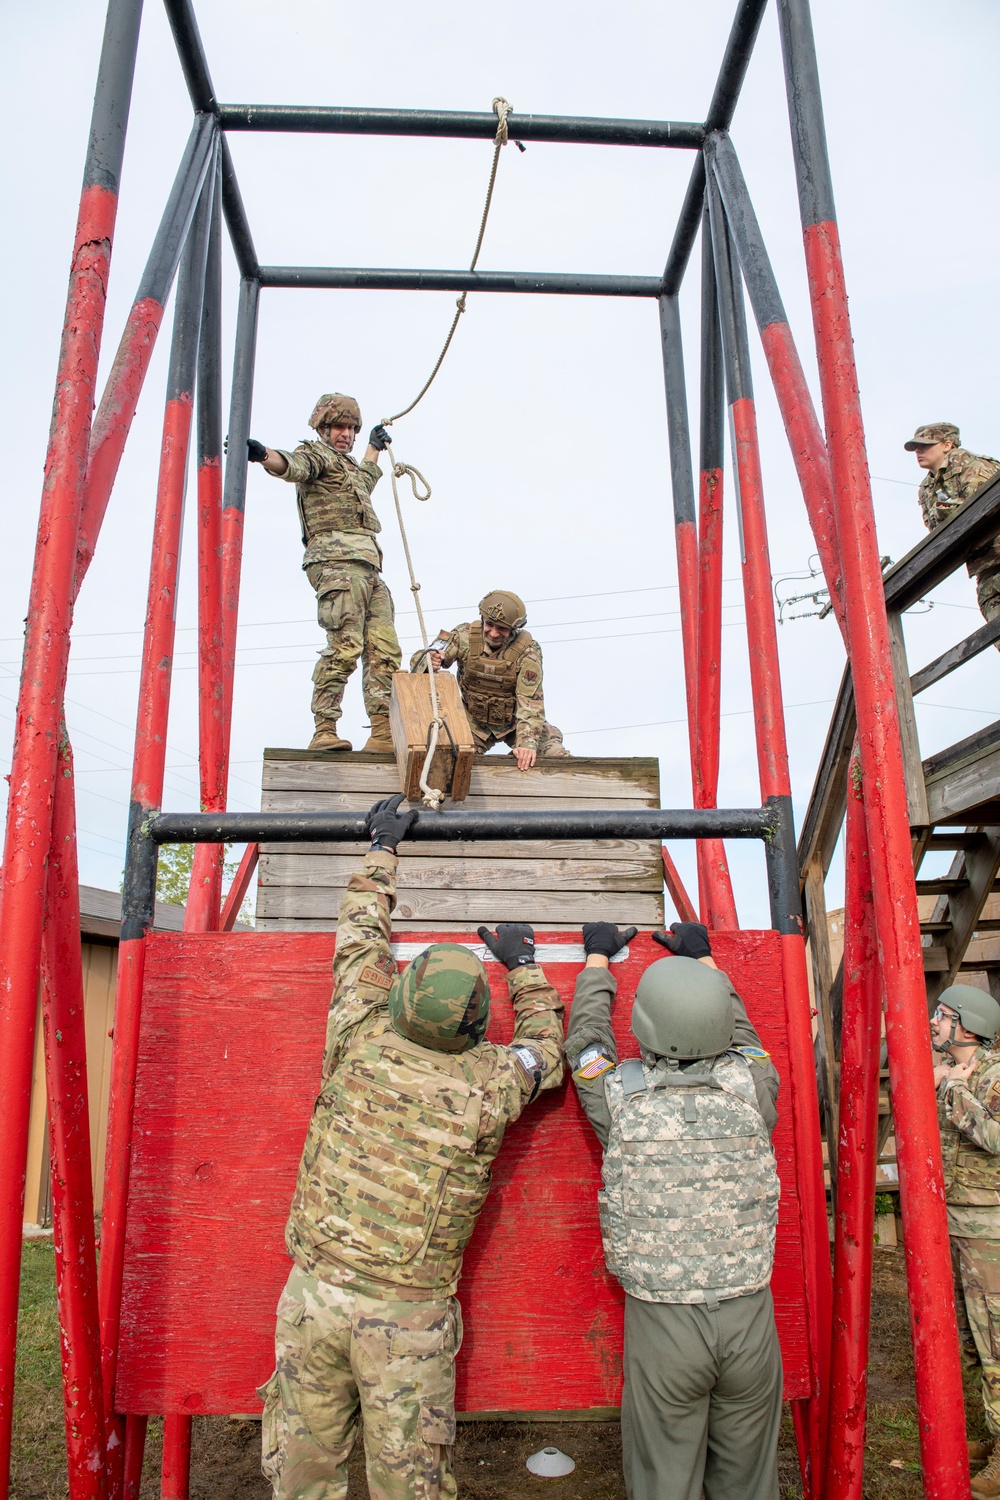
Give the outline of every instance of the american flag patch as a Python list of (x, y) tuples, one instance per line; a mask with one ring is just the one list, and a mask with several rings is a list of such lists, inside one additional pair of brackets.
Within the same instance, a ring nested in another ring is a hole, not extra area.
[(576, 1071), (576, 1077), (589, 1081), (593, 1081), (604, 1073), (614, 1068), (614, 1062), (600, 1054), (590, 1059)]

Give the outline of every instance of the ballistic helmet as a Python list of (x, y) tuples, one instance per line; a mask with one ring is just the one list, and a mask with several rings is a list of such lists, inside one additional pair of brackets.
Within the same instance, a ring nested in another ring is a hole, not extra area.
[(727, 1051), (732, 1044), (735, 1024), (729, 981), (723, 974), (695, 960), (683, 957), (658, 959), (646, 969), (638, 985), (631, 1020), (632, 1032), (644, 1050), (666, 1059), (687, 1060), (717, 1056)]
[(317, 431), (328, 425), (353, 424), (356, 430), (360, 430), (362, 423), (360, 408), (354, 398), (338, 393), (329, 393), (319, 396), (309, 420), (309, 426)]
[(479, 603), (479, 613), (482, 618), (492, 623), (504, 626), (516, 631), (524, 627), (527, 618), (525, 603), (515, 594), (509, 591), (496, 590), (489, 592)]
[(986, 992), (970, 985), (958, 984), (945, 989), (939, 996), (938, 1003), (958, 1013), (960, 1024), (968, 1031), (991, 1043), (1000, 1029), (1000, 1005)]
[(478, 1045), (485, 1035), (490, 1011), (490, 990), (484, 965), (468, 947), (453, 943), (436, 943), (421, 952), (395, 980), (389, 998), (389, 1014), (392, 1027), (401, 1035), (427, 1048), (448, 1053), (458, 1053)]

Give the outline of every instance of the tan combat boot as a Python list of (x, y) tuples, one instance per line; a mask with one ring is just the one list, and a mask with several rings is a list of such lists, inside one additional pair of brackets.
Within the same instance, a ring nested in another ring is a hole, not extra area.
[(985, 1463), (992, 1455), (995, 1445), (995, 1441), (992, 1437), (985, 1440), (968, 1440), (968, 1453), (970, 1463)]
[(315, 731), (307, 749), (314, 750), (349, 751), (353, 748), (350, 742), (340, 737), (338, 733), (336, 720), (321, 718), (315, 718)]
[(391, 754), (395, 751), (390, 730), (388, 714), (371, 714), (371, 732), (369, 738), (362, 748), (363, 752), (382, 752)]
[(1000, 1495), (1000, 1452), (995, 1451), (986, 1466), (971, 1479), (971, 1493), (975, 1500), (997, 1500)]

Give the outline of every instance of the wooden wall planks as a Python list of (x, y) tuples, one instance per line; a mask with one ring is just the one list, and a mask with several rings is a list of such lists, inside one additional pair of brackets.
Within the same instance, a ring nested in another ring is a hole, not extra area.
[[(255, 1392), (273, 1368), (274, 1305), (289, 1268), (282, 1231), (319, 1075), (330, 986), (333, 935), (259, 934), (156, 934), (149, 941), (137, 1091), (117, 1407), (129, 1412), (256, 1412)], [(458, 1409), (481, 1412), (574, 1411), (617, 1405), (620, 1389), (621, 1293), (603, 1267), (596, 1204), (601, 1152), (569, 1084), (538, 1102), (509, 1132), (496, 1164), (493, 1189), (467, 1254), (460, 1294), (467, 1330), (458, 1370)], [(786, 1400), (809, 1394), (796, 1152), (789, 1094), (783, 1087), (775, 1145), (782, 1187), (773, 1288), (784, 1360)], [(715, 957), (733, 978), (782, 1076), (788, 1079), (779, 935), (768, 931), (714, 934)], [(621, 989), (613, 1015), (623, 1055), (634, 1055), (627, 1002), (644, 968), (661, 950), (642, 934), (616, 971)], [(510, 1040), (513, 1021), (503, 974), (489, 964), (494, 1006), (489, 1036), (500, 1043)], [(545, 971), (569, 1005), (579, 962), (552, 962)]]

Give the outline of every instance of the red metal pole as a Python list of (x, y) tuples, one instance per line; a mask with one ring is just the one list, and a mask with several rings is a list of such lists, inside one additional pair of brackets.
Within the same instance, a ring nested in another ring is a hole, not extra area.
[(74, 563), (102, 334), (125, 131), (128, 117), (140, 12), (139, 0), (115, 0), (108, 10), (72, 258), (45, 471), (18, 702), (3, 863), (4, 897), (0, 914), (0, 1498), (8, 1495), (24, 1185), (47, 855), (51, 830), (51, 801), (68, 656)]
[(690, 898), (677, 869), (669, 853), (666, 845), (662, 845), (661, 849), (664, 872), (664, 881), (680, 921), (685, 922), (699, 922), (699, 915)]
[(188, 1500), (190, 1487), (190, 1470), (192, 1427), (192, 1420), (189, 1416), (167, 1413), (164, 1418), (162, 1465), (161, 1474), (161, 1500)]
[(927, 1006), (901, 746), (882, 579), (851, 333), (808, 0), (779, 0), (779, 15), (825, 423), (834, 483), (834, 500), (849, 635), (875, 912), (886, 1001), (886, 1029), (894, 1113), (925, 1493), (934, 1500), (960, 1500), (970, 1494), (962, 1382), (955, 1317), (936, 1101), (927, 1036)]
[[(259, 844), (247, 844), (243, 855), (226, 897), (219, 923), (219, 931), (226, 932), (232, 930), (248, 890), (259, 859)], [(669, 858), (664, 849), (664, 863)]]
[(47, 873), (46, 908), (42, 955), (42, 1011), (45, 1051), (56, 1274), (59, 1316), (70, 1500), (103, 1500), (107, 1493), (105, 1423), (102, 1397), (86, 1049), (72, 754), (64, 725), (54, 785), (51, 843)]
[(879, 1064), (881, 1045), (881, 997), (871, 875), (860, 783), (860, 762), (854, 760), (848, 781), (845, 890), (846, 902), (837, 1195), (835, 1219), (833, 1342), (831, 1369), (830, 1430), (839, 1436), (828, 1448), (826, 1478), (828, 1500), (862, 1500), (878, 1127)]
[[(175, 603), (197, 351), (212, 195), (209, 183), (187, 242), (177, 296), (164, 418), (137, 717), (130, 810), (130, 853), (136, 830), (146, 815), (161, 805), (175, 627)], [(111, 1496), (121, 1495), (124, 1425), (114, 1407), (125, 1240), (125, 1227), (146, 934), (143, 925), (131, 922), (124, 904), (119, 952), (103, 1209), (99, 1291), (105, 1404), (115, 1443), (109, 1454)], [(126, 892), (129, 884), (129, 863), (126, 859)]]
[(129, 1414), (126, 1418), (126, 1425), (123, 1492), (124, 1500), (139, 1500), (141, 1487), (143, 1462), (147, 1427), (147, 1416), (138, 1414)]

